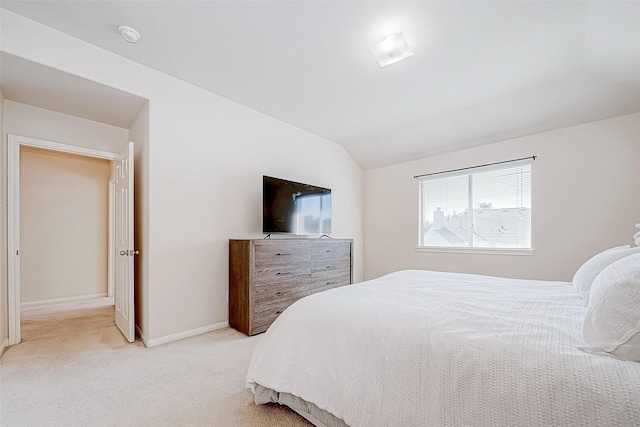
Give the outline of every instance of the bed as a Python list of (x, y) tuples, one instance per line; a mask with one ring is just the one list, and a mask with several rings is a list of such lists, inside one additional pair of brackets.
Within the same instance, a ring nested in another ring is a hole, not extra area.
[[(389, 274), (380, 278), (311, 295), (293, 304), (274, 322), (255, 349), (246, 380), (257, 404), (276, 402), (290, 407), (317, 425), (330, 427), (347, 426), (640, 426), (640, 363), (620, 359), (587, 346), (582, 335), (587, 308), (583, 296), (572, 282), (521, 280), (466, 274), (408, 270)], [(633, 262), (640, 263), (639, 253)]]

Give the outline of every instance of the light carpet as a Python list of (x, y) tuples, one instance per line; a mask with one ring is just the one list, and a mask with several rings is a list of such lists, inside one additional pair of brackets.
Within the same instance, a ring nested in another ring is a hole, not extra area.
[(278, 405), (254, 405), (251, 394), (244, 386), (246, 372), (253, 350), (262, 335), (250, 337), (228, 328), (147, 349), (141, 342), (127, 343), (114, 324), (113, 307), (107, 307), (23, 318), (21, 333), (23, 342), (6, 350), (0, 361), (0, 425), (4, 427), (27, 426), (213, 426), (230, 427), (259, 426), (306, 427), (312, 425), (289, 409)]

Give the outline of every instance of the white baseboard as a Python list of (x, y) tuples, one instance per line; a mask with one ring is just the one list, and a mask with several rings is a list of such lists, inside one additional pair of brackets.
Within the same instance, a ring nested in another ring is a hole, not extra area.
[(20, 305), (21, 313), (36, 314), (44, 314), (62, 311), (101, 307), (105, 306), (114, 305), (114, 297), (107, 297), (106, 293), (98, 294), (74, 297), (62, 298), (21, 303)]
[(1, 358), (5, 350), (8, 346), (8, 338), (1, 342), (0, 345), (0, 356)]
[(166, 336), (149, 340), (140, 334), (143, 342), (147, 347), (151, 347), (191, 337), (213, 331), (224, 328), (229, 326), (229, 321), (224, 321), (226, 322), (222, 322), (186, 331), (179, 333)]

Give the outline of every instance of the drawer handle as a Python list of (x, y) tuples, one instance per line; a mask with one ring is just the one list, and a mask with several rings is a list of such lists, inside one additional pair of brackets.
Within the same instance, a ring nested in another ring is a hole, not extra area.
[(290, 272), (277, 272), (276, 275), (286, 275), (290, 274)]
[(337, 284), (337, 282), (327, 282), (326, 285), (330, 285)]
[(278, 253), (275, 255), (280, 256), (287, 256), (292, 254), (286, 253)]
[(283, 312), (281, 311), (280, 310), (276, 312), (276, 314), (280, 314)]
[(283, 295), (289, 293), (289, 291), (279, 291), (275, 294), (278, 295)]

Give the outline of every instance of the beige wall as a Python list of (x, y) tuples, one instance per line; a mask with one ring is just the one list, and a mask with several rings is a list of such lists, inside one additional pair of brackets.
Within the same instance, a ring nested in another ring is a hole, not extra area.
[[(1, 238), (0, 243), (0, 313), (7, 313), (8, 290), (7, 273), (7, 255), (6, 251), (7, 245), (7, 214), (6, 203), (7, 199), (6, 184), (7, 180), (6, 171), (6, 140), (4, 132), (4, 97), (0, 90), (0, 136), (3, 142), (0, 146), (0, 177), (0, 234)], [(8, 321), (7, 314), (2, 314), (0, 317), (0, 355), (2, 350), (8, 343)]]
[[(635, 223), (640, 222), (640, 198), (637, 193), (640, 180), (640, 114), (626, 116), (553, 131), (365, 172), (365, 278), (372, 278), (400, 269), (424, 269), (463, 272), (521, 278), (569, 281), (579, 266), (595, 253), (616, 245), (631, 244)], [(536, 253), (532, 256), (462, 254), (416, 252), (418, 230), (418, 184), (413, 177), (417, 175), (523, 157), (539, 155), (532, 168), (532, 244)]]
[(20, 156), (20, 195), (21, 303), (93, 295), (107, 295), (108, 201), (108, 190), (110, 171), (110, 161), (22, 146)]
[(141, 191), (147, 191), (137, 205), (144, 213), (142, 219), (144, 250), (141, 254), (143, 303), (148, 309), (143, 333), (148, 342), (160, 342), (165, 338), (222, 325), (228, 321), (228, 238), (261, 238), (262, 174), (333, 188), (334, 237), (353, 237), (355, 249), (354, 276), (357, 281), (363, 276), (363, 171), (342, 147), (270, 117), (83, 42), (0, 8), (2, 23), (2, 51), (148, 99), (148, 156), (145, 160), (148, 183)]

